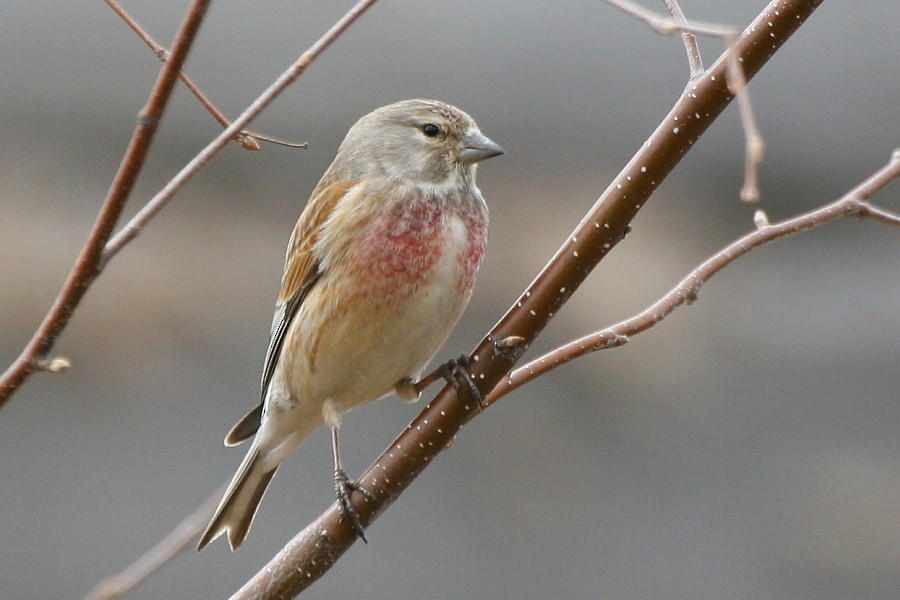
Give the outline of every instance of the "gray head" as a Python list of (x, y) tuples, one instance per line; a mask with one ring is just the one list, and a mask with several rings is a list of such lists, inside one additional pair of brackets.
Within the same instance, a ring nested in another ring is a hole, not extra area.
[(472, 181), (476, 163), (504, 153), (503, 149), (481, 133), (473, 119), (457, 108), (438, 101), (417, 99), (398, 102), (378, 109), (361, 118), (349, 131), (339, 150), (335, 163), (342, 162), (343, 172), (351, 172), (358, 178), (381, 175), (408, 185), (425, 184), (438, 186), (449, 183), (460, 173), (464, 180)]

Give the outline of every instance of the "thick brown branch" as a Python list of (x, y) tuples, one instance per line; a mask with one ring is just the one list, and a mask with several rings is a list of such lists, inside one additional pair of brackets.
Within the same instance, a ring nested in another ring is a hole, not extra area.
[[(485, 395), (503, 379), (527, 347), (607, 252), (624, 237), (629, 224), (640, 208), (734, 96), (727, 88), (725, 73), (727, 56), (722, 56), (703, 77), (693, 81), (666, 118), (592, 208), (541, 273), (473, 352), (473, 372), (479, 388)], [(445, 387), (437, 396), (359, 480), (374, 496), (375, 502), (364, 501), (360, 495), (353, 495), (354, 504), (364, 524), (369, 524), (397, 498), (440, 451), (449, 445), (460, 428), (479, 412), (475, 403), (469, 398), (457, 398), (452, 389)], [(232, 598), (293, 598), (324, 574), (352, 544), (356, 537), (348, 524), (342, 522), (339, 511), (333, 506), (294, 538)], [(753, 23), (733, 48), (739, 53), (748, 79), (754, 75), (816, 8), (822, 0), (780, 0), (770, 5)]]
[(39, 361), (46, 357), (90, 285), (99, 274), (103, 267), (102, 253), (142, 168), (158, 125), (162, 117), (181, 68), (194, 41), (210, 0), (194, 0), (191, 5), (176, 35), (169, 61), (164, 64), (145, 106), (141, 111), (129, 145), (87, 240), (54, 303), (28, 344), (17, 359), (0, 378), (0, 409), (31, 374), (38, 370)]

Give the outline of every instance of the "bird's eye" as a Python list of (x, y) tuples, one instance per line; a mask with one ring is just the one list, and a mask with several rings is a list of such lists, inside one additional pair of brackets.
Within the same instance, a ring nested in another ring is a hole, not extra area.
[(440, 127), (432, 123), (426, 123), (422, 128), (424, 135), (429, 138), (436, 138), (440, 133)]

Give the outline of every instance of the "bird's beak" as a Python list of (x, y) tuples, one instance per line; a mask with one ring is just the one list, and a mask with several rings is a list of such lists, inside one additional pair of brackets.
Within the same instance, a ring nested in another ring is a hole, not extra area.
[(462, 139), (465, 146), (463, 150), (459, 153), (459, 161), (465, 164), (472, 164), (500, 155), (505, 154), (503, 148), (478, 131), (466, 133)]

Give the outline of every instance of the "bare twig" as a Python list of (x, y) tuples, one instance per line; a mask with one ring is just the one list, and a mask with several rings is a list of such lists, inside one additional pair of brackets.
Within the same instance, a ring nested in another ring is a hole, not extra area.
[[(703, 73), (704, 69), (696, 35), (692, 32), (682, 29), (681, 32), (686, 51), (690, 69), (690, 78), (693, 79), (699, 76)], [(682, 28), (688, 24), (684, 14), (677, 0), (663, 0), (673, 18)]]
[(634, 317), (561, 346), (517, 369), (497, 385), (484, 400), (488, 405), (532, 380), (570, 361), (596, 351), (623, 345), (633, 336), (656, 325), (680, 306), (692, 303), (702, 286), (721, 270), (754, 249), (771, 242), (791, 236), (842, 218), (851, 217), (869, 218), (900, 227), (900, 216), (869, 204), (865, 201), (900, 175), (900, 151), (895, 151), (888, 163), (838, 200), (798, 216), (773, 224), (764, 226), (742, 237), (721, 250), (693, 270), (663, 297)]
[(238, 117), (218, 136), (213, 140), (170, 180), (107, 244), (103, 252), (102, 258), (103, 264), (114, 256), (124, 246), (138, 235), (146, 223), (154, 217), (189, 180), (213, 158), (231, 139), (257, 116), (292, 83), (304, 72), (309, 65), (377, 0), (360, 0), (305, 52), (267, 89)]
[[(746, 86), (746, 77), (740, 63), (740, 56), (732, 50), (728, 56), (728, 78), (730, 91), (736, 95), (745, 137), (745, 169), (744, 182), (739, 194), (742, 201), (749, 203), (753, 203), (759, 200), (758, 167), (763, 158), (765, 147), (763, 138), (757, 126), (749, 93)], [(727, 39), (725, 43), (731, 47), (735, 40), (736, 38)]]
[[(744, 180), (739, 197), (745, 202), (755, 202), (759, 198), (758, 175), (758, 165), (762, 160), (764, 152), (764, 142), (756, 123), (746, 85), (746, 77), (742, 67), (740, 54), (736, 52), (738, 32), (735, 28), (696, 21), (685, 22), (682, 16), (675, 15), (674, 20), (659, 15), (629, 0), (604, 0), (609, 4), (635, 17), (662, 35), (671, 35), (678, 31), (720, 38), (727, 47), (726, 55), (728, 62), (727, 77), (731, 93), (737, 96), (740, 114), (745, 137), (745, 171)], [(688, 44), (688, 59), (691, 66), (692, 80), (696, 78), (692, 56), (693, 50)], [(678, 4), (673, 0), (665, 0), (670, 9)], [(686, 93), (690, 94), (693, 86), (689, 83)], [(759, 22), (759, 27), (765, 27), (768, 23)], [(699, 48), (696, 54), (699, 60)]]
[(120, 572), (103, 580), (86, 596), (84, 600), (113, 600), (124, 595), (139, 585), (168, 562), (192, 543), (205, 527), (218, 504), (225, 489), (224, 484), (171, 532), (136, 561)]
[[(169, 58), (169, 52), (159, 44), (114, 0), (104, 0), (107, 4), (138, 36), (154, 53), (164, 63)], [(261, 149), (256, 140), (260, 140), (284, 146), (296, 148), (307, 148), (309, 144), (289, 142), (249, 131), (241, 130), (232, 138), (246, 149), (254, 151)], [(195, 83), (183, 72), (179, 72), (179, 78), (214, 118), (225, 128), (230, 124), (227, 118), (203, 93)]]
[(30, 341), (13, 364), (0, 376), (0, 408), (30, 375), (37, 371), (89, 287), (101, 271), (104, 263), (103, 250), (123, 209), (141, 169), (181, 68), (192, 45), (203, 19), (209, 0), (193, 0), (174, 40), (170, 59), (164, 64), (149, 96), (147, 103), (140, 113), (131, 140), (87, 240), (54, 303)]
[[(503, 379), (520, 356), (601, 259), (621, 240), (631, 220), (657, 187), (688, 152), (709, 125), (733, 99), (725, 83), (726, 57), (722, 57), (694, 82), (695, 93), (683, 95), (669, 114), (600, 198), (540, 274), (472, 353), (472, 372), (481, 394), (485, 395)], [(359, 479), (375, 500), (357, 494), (351, 498), (364, 525), (371, 524), (412, 482), (419, 473), (450, 443), (461, 427), (479, 413), (476, 402), (458, 395), (447, 385), (423, 411)], [(232, 598), (293, 598), (327, 572), (357, 539), (352, 527), (343, 520), (335, 504), (297, 535)], [(758, 17), (734, 47), (742, 57), (746, 75), (751, 78), (817, 7), (821, 0), (777, 0)], [(761, 34), (757, 25), (770, 21), (773, 27)], [(767, 37), (770, 30), (778, 33), (772, 40)], [(681, 125), (673, 129), (673, 120)]]
[(694, 20), (682, 23), (675, 19), (664, 17), (630, 0), (603, 0), (608, 4), (636, 18), (661, 35), (669, 36), (679, 32), (686, 32), (713, 37), (723, 38), (729, 34), (738, 32), (733, 28)]

